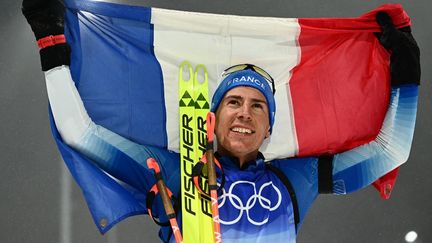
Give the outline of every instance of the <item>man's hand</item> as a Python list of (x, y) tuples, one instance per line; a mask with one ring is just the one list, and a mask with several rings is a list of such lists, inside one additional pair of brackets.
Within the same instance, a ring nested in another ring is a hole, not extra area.
[[(64, 33), (64, 12), (65, 12), (63, 4), (58, 0), (23, 0), (22, 7), (22, 11), (28, 22), (37, 40), (39, 40), (45, 37), (60, 35)], [(40, 51), (42, 70), (46, 71), (55, 67), (63, 65), (70, 65), (70, 51), (69, 46), (65, 43), (61, 44), (57, 44), (43, 48)]]
[(56, 35), (64, 33), (64, 7), (62, 3), (57, 0), (24, 0), (22, 4), (22, 11), (33, 31), (37, 40), (50, 35)]
[(384, 12), (378, 12), (375, 19), (382, 29), (382, 33), (378, 34), (379, 41), (385, 48), (389, 50), (391, 54), (390, 61), (390, 69), (392, 85), (409, 84), (411, 83), (420, 84), (420, 51), (416, 42), (411, 33), (411, 29), (407, 27), (400, 29), (396, 29), (389, 15)]

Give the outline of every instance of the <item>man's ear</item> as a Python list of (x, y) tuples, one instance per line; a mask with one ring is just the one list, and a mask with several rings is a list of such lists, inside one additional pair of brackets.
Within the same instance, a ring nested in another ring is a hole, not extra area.
[(269, 138), (270, 136), (270, 127), (265, 136), (265, 138)]

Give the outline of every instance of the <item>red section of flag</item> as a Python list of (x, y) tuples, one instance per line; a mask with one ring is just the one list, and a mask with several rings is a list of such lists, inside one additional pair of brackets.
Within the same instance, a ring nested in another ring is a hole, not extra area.
[[(375, 12), (380, 11), (387, 11), (394, 19), (399, 28), (410, 24), (410, 19), (399, 5), (384, 5), (358, 18), (340, 19), (299, 19), (301, 30), (298, 42), (301, 49), (301, 61), (294, 69), (289, 85), (292, 99), (298, 145), (298, 155), (303, 156), (321, 154), (333, 154), (344, 151), (369, 142), (375, 139), (381, 128), (386, 113), (390, 95), (389, 68), (389, 54), (380, 44), (374, 33), (380, 31), (375, 19)], [(312, 136), (316, 140), (310, 140)]]
[(385, 199), (389, 199), (391, 195), (392, 190), (393, 190), (400, 167), (397, 167), (397, 168), (391, 171), (377, 180), (372, 184), (380, 193), (381, 198)]

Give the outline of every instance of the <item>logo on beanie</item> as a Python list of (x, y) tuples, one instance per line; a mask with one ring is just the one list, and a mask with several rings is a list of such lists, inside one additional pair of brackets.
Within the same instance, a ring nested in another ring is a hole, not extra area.
[(227, 82), (227, 86), (229, 86), (229, 85), (242, 82), (243, 83), (251, 83), (262, 88), (264, 90), (265, 90), (265, 86), (261, 80), (256, 78), (252, 76), (240, 76), (242, 77), (237, 77)]

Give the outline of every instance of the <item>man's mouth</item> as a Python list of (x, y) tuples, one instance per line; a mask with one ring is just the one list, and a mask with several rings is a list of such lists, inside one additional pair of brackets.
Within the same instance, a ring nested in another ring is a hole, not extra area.
[(251, 134), (256, 132), (254, 131), (253, 131), (250, 129), (238, 127), (235, 127), (230, 129), (231, 131), (243, 134)]

